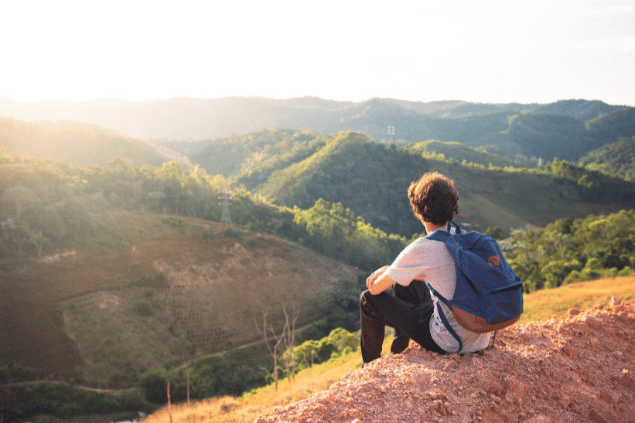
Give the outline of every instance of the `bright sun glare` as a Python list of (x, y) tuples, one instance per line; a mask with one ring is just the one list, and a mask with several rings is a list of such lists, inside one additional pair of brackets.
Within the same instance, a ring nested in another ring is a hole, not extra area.
[(133, 101), (184, 96), (204, 98), (231, 96), (262, 96), (276, 98), (315, 96), (331, 99), (360, 101), (374, 96), (419, 101), (454, 99), (482, 102), (547, 102), (572, 98), (598, 99), (613, 104), (635, 105), (635, 18), (635, 3), (619, 0), (506, 2), (498, 0), (485, 3), (462, 0), (442, 3), (399, 1), (381, 5), (359, 1), (296, 2), (291, 0), (218, 2), (184, 1), (173, 7), (147, 1), (84, 2), (76, 0), (64, 0), (57, 2), (11, 2), (4, 6), (7, 19), (0, 30), (11, 65), (0, 69), (4, 82), (0, 96), (26, 102), (58, 99), (76, 101), (117, 98)]

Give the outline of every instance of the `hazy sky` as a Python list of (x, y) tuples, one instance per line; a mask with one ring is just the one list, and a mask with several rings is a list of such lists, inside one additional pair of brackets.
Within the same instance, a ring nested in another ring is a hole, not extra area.
[(126, 0), (36, 1), (21, 0), (3, 3), (0, 37), (3, 41), (3, 62), (0, 66), (0, 96), (27, 103), (56, 99), (78, 101), (114, 98), (135, 101), (183, 96), (210, 98), (230, 96), (260, 96), (278, 98), (313, 96), (329, 99), (360, 101), (376, 96), (418, 101), (458, 99), (479, 102), (546, 103), (562, 99), (581, 98), (635, 106), (635, 2), (631, 0), (432, 1), (422, 0), (389, 2), (334, 0), (307, 1), (297, 0), (223, 0), (163, 2)]

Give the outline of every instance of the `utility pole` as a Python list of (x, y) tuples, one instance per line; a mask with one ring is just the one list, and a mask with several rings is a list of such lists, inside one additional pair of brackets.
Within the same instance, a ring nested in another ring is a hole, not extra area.
[(231, 226), (232, 222), (229, 209), (230, 198), (228, 193), (224, 192), (223, 194), (222, 209), (221, 223), (222, 223), (227, 227)]

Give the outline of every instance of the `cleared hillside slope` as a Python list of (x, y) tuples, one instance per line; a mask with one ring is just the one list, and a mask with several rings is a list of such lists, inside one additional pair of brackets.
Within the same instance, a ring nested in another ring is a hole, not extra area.
[[(218, 223), (182, 217), (183, 226), (169, 225), (158, 215), (137, 215), (121, 211), (112, 218), (128, 235), (129, 243), (127, 247), (89, 251), (68, 251), (30, 264), (3, 262), (0, 267), (0, 363), (19, 362), (38, 371), (38, 376), (47, 375), (63, 378), (80, 374), (89, 382), (105, 385), (119, 385), (133, 374), (196, 354), (212, 353), (260, 339), (253, 321), (267, 309), (274, 324), (280, 319), (280, 305), (296, 303), (303, 310), (297, 326), (309, 324), (319, 317), (322, 292), (329, 284), (346, 279), (355, 279), (359, 271), (299, 246), (268, 235), (244, 231), (234, 227), (230, 232)], [(200, 235), (214, 232), (218, 235), (205, 241)]]

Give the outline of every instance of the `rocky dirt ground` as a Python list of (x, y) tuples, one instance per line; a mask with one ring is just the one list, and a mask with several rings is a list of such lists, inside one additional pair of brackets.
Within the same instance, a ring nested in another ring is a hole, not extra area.
[(498, 333), (495, 348), (466, 356), (449, 355), (443, 356), (428, 352), (413, 344), (402, 354), (389, 354), (361, 369), (350, 372), (326, 390), (315, 394), (310, 398), (284, 407), (277, 407), (272, 413), (258, 417), (254, 423), (292, 422), (366, 423), (393, 422), (508, 422), (539, 423), (598, 422), (635, 422), (635, 303), (624, 304), (614, 297), (608, 307), (598, 305), (585, 312), (572, 308), (564, 319), (557, 316), (546, 322), (531, 322), (506, 329)]

